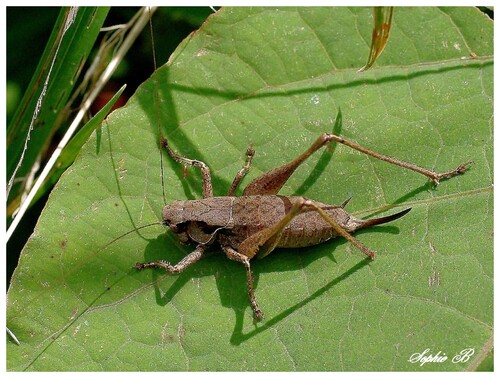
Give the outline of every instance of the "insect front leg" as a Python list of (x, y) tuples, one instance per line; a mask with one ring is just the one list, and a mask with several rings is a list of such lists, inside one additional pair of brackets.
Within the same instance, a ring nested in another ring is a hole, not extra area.
[(201, 170), (203, 186), (202, 190), (203, 192), (203, 198), (213, 197), (213, 192), (212, 181), (209, 167), (205, 163), (201, 161), (187, 158), (180, 155), (171, 149), (166, 138), (162, 137), (161, 136), (160, 141), (161, 145), (173, 159), (184, 166), (189, 165), (198, 167)]
[(255, 296), (253, 280), (253, 275), (250, 264), (250, 259), (246, 256), (236, 251), (232, 248), (228, 246), (221, 246), (229, 259), (243, 263), (246, 269), (247, 289), (250, 303), (256, 318), (261, 319), (264, 317), (263, 313), (257, 303)]
[(183, 271), (190, 266), (200, 260), (208, 246), (200, 244), (195, 249), (195, 250), (186, 256), (179, 262), (177, 264), (173, 265), (167, 261), (162, 260), (150, 262), (138, 263), (135, 264), (135, 268), (138, 270), (142, 270), (148, 268), (160, 268), (165, 269), (168, 273), (175, 274), (179, 273)]

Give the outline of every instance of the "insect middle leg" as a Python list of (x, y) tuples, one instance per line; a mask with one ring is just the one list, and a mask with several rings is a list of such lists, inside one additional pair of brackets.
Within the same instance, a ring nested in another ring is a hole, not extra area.
[(227, 196), (233, 196), (237, 188), (241, 181), (249, 171), (253, 157), (255, 153), (255, 152), (250, 146), (247, 150), (246, 155), (246, 160), (244, 165), (236, 175), (228, 192)]

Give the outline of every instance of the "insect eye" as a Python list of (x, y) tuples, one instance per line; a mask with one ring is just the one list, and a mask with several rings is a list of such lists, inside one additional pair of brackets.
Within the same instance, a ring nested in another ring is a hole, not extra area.
[(173, 233), (178, 234), (179, 234), (186, 231), (186, 223), (177, 223), (179, 224), (172, 223), (168, 220), (164, 220), (163, 223), (164, 225), (169, 227), (172, 231)]

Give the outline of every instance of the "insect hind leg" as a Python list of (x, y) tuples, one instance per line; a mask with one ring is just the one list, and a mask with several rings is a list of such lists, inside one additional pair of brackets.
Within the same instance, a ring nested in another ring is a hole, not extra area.
[(367, 247), (353, 236), (347, 231), (343, 228), (322, 209), (313, 202), (307, 199), (303, 199), (302, 206), (305, 208), (309, 208), (314, 210), (318, 212), (323, 219), (334, 229), (337, 235), (344, 238), (351, 243), (372, 260), (376, 257), (376, 253)]
[(266, 195), (277, 194), (279, 191), (298, 167), (309, 157), (320, 148), (330, 143), (331, 139), (328, 133), (324, 133), (303, 153), (288, 163), (270, 170), (250, 182), (244, 190), (244, 195)]
[(408, 169), (421, 174), (431, 179), (435, 186), (439, 185), (440, 180), (448, 179), (458, 175), (464, 174), (474, 162), (470, 161), (460, 164), (457, 168), (441, 173), (436, 172), (421, 167), (415, 164), (411, 163), (392, 157), (388, 156), (366, 148), (344, 138), (333, 134), (324, 134), (326, 139), (329, 141), (334, 141), (338, 143), (343, 144), (353, 149), (372, 157), (406, 169)]

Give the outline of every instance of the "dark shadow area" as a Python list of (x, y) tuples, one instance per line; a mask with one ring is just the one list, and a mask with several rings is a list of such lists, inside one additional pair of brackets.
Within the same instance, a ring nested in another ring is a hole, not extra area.
[(368, 219), (379, 215), (379, 214), (384, 212), (406, 202), (410, 200), (420, 193), (426, 191), (430, 190), (435, 189), (434, 185), (429, 179), (426, 183), (415, 189), (408, 192), (395, 200), (391, 204), (384, 206), (380, 207), (379, 209), (371, 213), (362, 219)]
[[(377, 85), (399, 81), (406, 81), (415, 78), (426, 76), (440, 75), (446, 72), (451, 72), (456, 70), (471, 69), (476, 69), (480, 67), (485, 67), (493, 65), (493, 61), (485, 60), (484, 61), (478, 58), (472, 58), (463, 60), (456, 60), (456, 65), (444, 66), (437, 67), (431, 66), (427, 68), (424, 64), (419, 71), (414, 72), (407, 74), (397, 74), (387, 73), (387, 76), (381, 76), (376, 78), (369, 78), (363, 77), (363, 73), (359, 73), (359, 79), (335, 84), (316, 86), (310, 86), (310, 82), (326, 75), (332, 74), (335, 72), (329, 72), (309, 80), (304, 80), (304, 88), (292, 89), (285, 90), (280, 86), (274, 91), (259, 92), (249, 94), (245, 92), (227, 91), (221, 91), (212, 88), (190, 87), (180, 84), (169, 84), (171, 90), (206, 96), (211, 96), (220, 98), (224, 98), (228, 101), (251, 99), (260, 98), (289, 96), (299, 94), (328, 92), (346, 88), (354, 88), (367, 85)], [(373, 67), (369, 72), (376, 71)], [(381, 75), (385, 72), (378, 71)], [(430, 76), (429, 80), (433, 80)]]
[[(337, 148), (338, 143), (330, 143), (324, 150), (321, 155), (315, 166), (311, 171), (309, 175), (295, 192), (294, 194), (298, 196), (302, 196), (310, 187), (314, 185), (325, 169), (331, 160)], [(342, 113), (340, 108), (339, 108), (334, 126), (331, 132), (336, 135), (340, 135), (342, 127)]]
[(6, 254), (6, 289), (9, 288), (11, 278), (18, 264), (21, 253), (22, 250), (32, 234), (37, 223), (39, 214), (41, 213), (50, 195), (47, 193), (30, 208), (28, 210), (16, 229), (7, 243), (6, 248), (7, 253)]
[[(149, 124), (152, 128), (153, 133), (157, 136), (157, 145), (160, 150), (160, 137), (166, 137), (173, 150), (179, 154), (188, 158), (202, 161), (206, 160), (202, 152), (203, 146), (195, 146), (186, 136), (182, 129), (180, 128), (175, 103), (172, 97), (171, 84), (169, 84), (169, 72), (168, 67), (162, 67), (154, 73), (151, 79), (153, 86), (146, 87), (143, 85), (137, 93), (137, 100), (143, 109), (144, 114), (148, 117)], [(165, 169), (169, 169), (173, 171), (177, 177), (176, 185), (182, 185), (185, 195), (187, 199), (197, 199), (202, 198), (202, 184), (200, 170), (195, 167), (190, 167), (186, 168), (180, 164), (176, 162), (163, 150), (158, 155), (158, 159), (161, 159), (161, 166)], [(225, 187), (229, 188), (230, 183), (215, 175), (211, 171), (212, 177), (212, 183), (215, 188)], [(155, 112), (148, 111), (151, 107), (151, 96), (157, 91), (158, 95), (154, 96)], [(181, 145), (181, 150), (175, 147)], [(164, 183), (165, 187), (168, 187), (168, 183)]]
[(308, 297), (295, 305), (283, 311), (279, 314), (268, 320), (264, 320), (264, 323), (260, 326), (257, 322), (254, 330), (246, 334), (242, 333), (244, 318), (244, 311), (236, 311), (236, 321), (232, 336), (231, 337), (230, 342), (235, 345), (239, 345), (249, 339), (265, 331), (274, 326), (278, 323), (297, 310), (303, 307), (325, 293), (330, 290), (336, 285), (349, 277), (365, 266), (369, 264), (370, 259), (364, 259), (342, 274), (338, 276), (321, 288), (317, 290)]
[[(109, 243), (103, 248), (105, 248), (124, 236), (134, 232), (140, 237), (146, 240), (139, 231), (140, 229), (146, 227), (143, 225), (137, 225), (132, 214), (122, 193), (122, 192), (118, 170), (113, 153), (112, 137), (108, 126), (106, 120), (103, 124), (105, 127), (106, 132), (108, 137), (109, 153), (112, 169), (114, 177), (114, 181), (116, 185), (118, 196), (127, 214), (129, 220), (132, 227), (131, 231), (130, 231), (123, 235), (118, 236)], [(96, 148), (98, 149), (97, 154), (100, 149), (100, 143), (96, 143)], [(100, 142), (100, 137), (98, 137), (98, 142)]]
[[(156, 303), (161, 306), (167, 305), (184, 286), (194, 278), (214, 275), (222, 306), (233, 309), (237, 318), (230, 342), (237, 346), (252, 337), (272, 327), (294, 312), (310, 303), (371, 262), (367, 257), (345, 272), (334, 278), (330, 282), (301, 301), (271, 318), (260, 321), (253, 320), (256, 328), (251, 332), (243, 335), (242, 331), (244, 322), (250, 320), (248, 309), (250, 305), (248, 300), (245, 271), (244, 266), (237, 262), (229, 260), (220, 250), (218, 246), (214, 246), (203, 259), (175, 277), (175, 281), (165, 280), (170, 275), (160, 269), (154, 269), (130, 273), (151, 276), (151, 286), (153, 286)], [(260, 274), (272, 272), (289, 271), (300, 271), (319, 258), (325, 257), (325, 249), (312, 247), (305, 254), (303, 250), (293, 249), (279, 249), (269, 256), (262, 260), (253, 260), (252, 266), (255, 282), (256, 297), (259, 298), (259, 290), (258, 283)], [(150, 241), (145, 251), (144, 261), (166, 260), (175, 264), (193, 250), (193, 246), (181, 247), (164, 235)], [(343, 239), (334, 239), (326, 243), (329, 247), (327, 252), (332, 261), (336, 263), (333, 253), (338, 247), (348, 242)], [(400, 232), (396, 226), (380, 226), (359, 232), (396, 233)]]
[[(148, 269), (141, 271), (134, 270), (135, 274), (151, 277), (151, 282), (154, 289), (156, 303), (161, 306), (167, 305), (184, 286), (187, 283), (192, 279), (215, 274), (212, 268), (216, 266), (211, 259), (207, 256), (193, 266), (188, 268), (183, 272), (177, 275), (172, 275), (168, 274), (162, 269)], [(150, 241), (146, 248), (144, 255), (138, 262), (145, 262), (163, 260), (169, 261), (171, 264), (175, 264), (192, 251), (195, 247), (189, 246), (182, 247), (173, 240), (175, 236), (167, 241), (160, 236)], [(175, 281), (169, 286), (165, 286), (168, 284), (163, 282), (167, 276), (175, 277)]]

